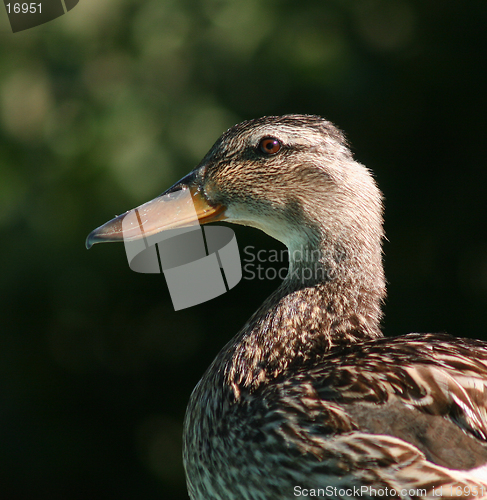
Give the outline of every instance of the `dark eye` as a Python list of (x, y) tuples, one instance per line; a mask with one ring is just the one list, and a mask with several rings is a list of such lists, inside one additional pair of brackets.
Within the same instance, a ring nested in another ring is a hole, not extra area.
[(266, 137), (261, 140), (259, 144), (259, 148), (263, 153), (271, 155), (276, 154), (281, 149), (281, 145), (280, 141), (274, 138), (270, 137)]

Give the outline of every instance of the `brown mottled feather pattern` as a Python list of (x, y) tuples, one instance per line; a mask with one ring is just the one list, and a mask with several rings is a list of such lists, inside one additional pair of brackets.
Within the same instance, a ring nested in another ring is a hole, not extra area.
[[(480, 498), (487, 494), (487, 472), (480, 475), (471, 471), (487, 464), (487, 344), (481, 341), (457, 339), (444, 335), (413, 334), (389, 339), (383, 338), (379, 326), (385, 289), (381, 251), (383, 234), (381, 195), (368, 169), (354, 161), (341, 132), (321, 117), (298, 115), (252, 120), (231, 128), (219, 139), (195, 171), (196, 182), (210, 205), (224, 205), (229, 222), (254, 226), (283, 241), (290, 250), (290, 275), (217, 356), (192, 394), (185, 420), (184, 457), (190, 496), (194, 500), (281, 500), (295, 498), (296, 487), (316, 489), (320, 498), (375, 498), (370, 488), (388, 488), (381, 498)], [(277, 140), (282, 147), (276, 155), (265, 155), (258, 146), (265, 136)], [(306, 255), (296, 258), (296, 248)]]

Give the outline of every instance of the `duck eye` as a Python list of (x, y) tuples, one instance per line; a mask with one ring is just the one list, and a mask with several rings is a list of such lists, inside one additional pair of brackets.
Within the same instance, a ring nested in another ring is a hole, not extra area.
[(259, 144), (259, 148), (263, 153), (271, 155), (276, 154), (281, 149), (281, 145), (280, 141), (276, 139), (271, 137), (267, 137), (262, 139)]

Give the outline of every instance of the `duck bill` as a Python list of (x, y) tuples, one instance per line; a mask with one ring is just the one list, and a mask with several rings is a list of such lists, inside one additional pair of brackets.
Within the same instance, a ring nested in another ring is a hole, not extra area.
[(200, 188), (195, 184), (195, 174), (193, 171), (158, 197), (136, 208), (114, 218), (96, 229), (89, 234), (85, 243), (88, 249), (97, 243), (124, 241), (132, 241), (151, 236), (165, 230), (174, 229), (223, 220), (226, 218), (225, 213), (226, 208), (222, 205), (211, 206), (203, 196)]

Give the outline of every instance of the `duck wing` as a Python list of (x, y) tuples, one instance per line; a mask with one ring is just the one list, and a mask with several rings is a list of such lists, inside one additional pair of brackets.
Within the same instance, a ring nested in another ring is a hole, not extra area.
[(339, 403), (358, 425), (369, 432), (379, 432), (398, 437), (419, 447), (429, 459), (442, 465), (464, 469), (482, 466), (487, 460), (487, 344), (478, 340), (458, 339), (443, 335), (427, 335), (412, 334), (392, 339), (382, 339), (354, 347), (344, 355), (332, 355), (333, 361), (327, 360), (327, 369), (322, 365), (309, 372), (318, 396), (322, 399)]
[(487, 495), (487, 482), (467, 472), (451, 470), (432, 463), (414, 446), (400, 439), (382, 435), (375, 435), (356, 432), (350, 435), (340, 435), (330, 440), (327, 444), (339, 458), (333, 465), (340, 463), (342, 467), (342, 474), (333, 478), (328, 477), (330, 460), (321, 463), (315, 462), (311, 464), (307, 472), (308, 484), (313, 484), (317, 479), (320, 485), (334, 485), (325, 489), (325, 497), (340, 498), (375, 498), (379, 497), (408, 499), (445, 498), (484, 499)]
[(473, 498), (480, 499), (487, 493), (487, 344), (477, 340), (458, 339), (445, 335), (412, 335), (381, 339), (331, 351), (320, 362), (286, 374), (265, 388), (261, 401), (266, 401), (270, 427), (278, 420), (279, 426), (272, 426), (288, 450), (297, 450), (306, 460), (306, 474), (309, 484), (367, 485), (384, 486), (398, 490), (419, 490), (418, 499), (432, 496)]

